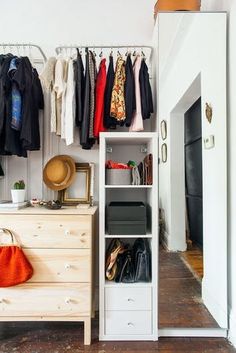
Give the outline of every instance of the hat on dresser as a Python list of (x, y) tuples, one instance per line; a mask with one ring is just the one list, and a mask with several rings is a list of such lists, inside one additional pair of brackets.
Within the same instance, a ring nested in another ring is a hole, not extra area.
[(73, 182), (75, 177), (76, 170), (75, 161), (70, 156), (66, 155), (58, 155), (49, 160), (45, 166), (43, 172), (43, 180), (44, 182), (50, 189), (55, 190), (61, 190), (65, 189), (70, 186)]

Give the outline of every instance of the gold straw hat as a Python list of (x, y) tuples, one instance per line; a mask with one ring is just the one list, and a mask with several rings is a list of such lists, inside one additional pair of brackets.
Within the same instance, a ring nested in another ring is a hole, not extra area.
[(75, 162), (70, 156), (66, 155), (58, 155), (49, 160), (45, 166), (43, 172), (43, 180), (44, 182), (50, 189), (55, 190), (62, 190), (68, 187), (72, 184), (75, 177), (76, 170), (75, 163)]

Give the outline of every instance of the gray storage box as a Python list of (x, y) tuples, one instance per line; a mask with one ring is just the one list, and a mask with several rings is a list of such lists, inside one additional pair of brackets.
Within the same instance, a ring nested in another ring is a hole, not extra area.
[(131, 169), (106, 169), (106, 184), (109, 185), (130, 185), (131, 183)]
[(107, 229), (109, 235), (145, 235), (147, 226), (147, 218), (146, 207), (143, 202), (111, 202), (107, 207)]

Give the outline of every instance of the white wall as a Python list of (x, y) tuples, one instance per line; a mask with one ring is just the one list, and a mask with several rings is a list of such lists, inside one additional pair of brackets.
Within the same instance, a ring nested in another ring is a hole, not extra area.
[[(15, 43), (31, 42), (40, 45), (45, 52), (47, 56), (55, 55), (55, 47), (59, 45), (97, 45), (146, 44), (150, 42), (154, 23), (153, 16), (153, 0), (99, 0), (49, 0), (32, 1), (28, 0), (14, 0), (10, 2), (1, 1), (0, 22), (0, 43), (10, 42)], [(72, 147), (66, 147), (64, 142), (58, 144), (58, 139), (47, 133), (47, 128), (45, 128), (44, 155), (39, 152), (33, 152), (33, 157), (26, 161), (15, 157), (10, 157), (8, 165), (9, 172), (8, 185), (12, 184), (15, 179), (25, 178), (28, 185), (28, 197), (42, 197), (42, 191), (47, 198), (55, 196), (40, 185), (42, 165), (53, 155), (63, 153), (73, 156), (76, 161), (81, 162), (89, 161), (96, 163), (95, 176), (95, 200), (98, 200), (98, 145), (90, 151), (80, 149), (78, 138)], [(11, 194), (3, 179), (0, 183), (0, 197), (9, 198)], [(48, 122), (48, 116), (46, 112), (45, 127)]]
[[(159, 73), (159, 119), (167, 121), (167, 136), (168, 156), (167, 163), (160, 163), (160, 200), (165, 212), (168, 236), (168, 249), (173, 250), (185, 250), (186, 246), (185, 231), (185, 212), (184, 155), (183, 118), (184, 114), (201, 94), (202, 100), (202, 131), (203, 139), (213, 134), (215, 138), (215, 147), (209, 150), (203, 149), (203, 226), (204, 248), (204, 277), (202, 285), (202, 295), (204, 302), (221, 327), (227, 328), (227, 288), (226, 247), (227, 222), (226, 157), (226, 15), (222, 13), (160, 13), (159, 18), (159, 37), (166, 39), (166, 28), (171, 23), (178, 23), (178, 30), (169, 38), (170, 47), (168, 55), (161, 53), (166, 51), (166, 45), (164, 40), (159, 40), (160, 61), (164, 56), (165, 60)], [(210, 125), (205, 116), (205, 102), (211, 103), (213, 110), (213, 118)], [(217, 277), (216, 279), (216, 260), (218, 264)], [(165, 43), (163, 51), (160, 43)], [(218, 286), (218, 280), (221, 280), (221, 287)]]
[(235, 47), (236, 39), (236, 0), (202, 0), (202, 8), (209, 11), (220, 10), (228, 11), (228, 240), (229, 238), (228, 244), (229, 256), (228, 260), (229, 282), (229, 309), (230, 321), (229, 323), (230, 327), (229, 336), (233, 344), (236, 346), (236, 258), (235, 254), (236, 244), (236, 216), (235, 218), (236, 210), (236, 162), (235, 156), (236, 146), (236, 139), (235, 135), (236, 127), (236, 102), (235, 98), (236, 92), (236, 45)]

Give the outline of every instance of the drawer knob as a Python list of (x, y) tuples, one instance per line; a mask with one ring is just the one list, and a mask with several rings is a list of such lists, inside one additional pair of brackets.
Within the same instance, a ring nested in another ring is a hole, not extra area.
[(66, 265), (65, 263), (65, 269), (70, 269), (72, 266), (71, 265), (67, 263)]
[(70, 304), (72, 300), (70, 299), (72, 298), (66, 298), (65, 301), (66, 304)]
[(131, 298), (126, 299), (129, 301), (127, 302), (134, 302), (134, 300), (135, 299)]
[(70, 230), (66, 229), (68, 230), (65, 230), (65, 235), (67, 236), (71, 235), (71, 234)]
[(83, 237), (87, 234), (85, 232), (80, 235)]
[(135, 326), (134, 325), (132, 322), (128, 322), (128, 326), (131, 327)]
[(38, 234), (33, 234), (34, 237), (38, 237)]
[(7, 301), (3, 298), (0, 298), (0, 304), (2, 304), (6, 302)]

